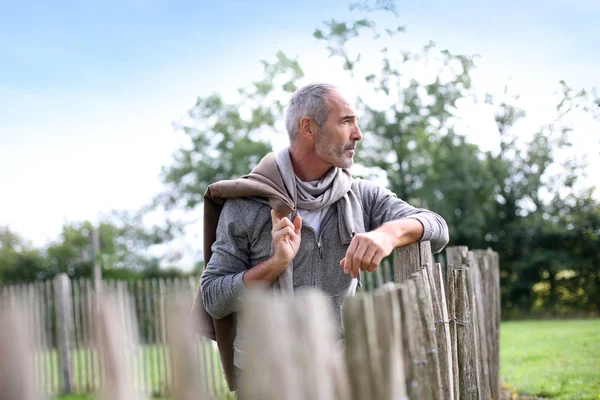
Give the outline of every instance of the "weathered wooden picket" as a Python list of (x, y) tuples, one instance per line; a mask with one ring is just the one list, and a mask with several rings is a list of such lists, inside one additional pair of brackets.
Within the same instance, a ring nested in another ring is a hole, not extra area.
[[(373, 273), (361, 275), (362, 287), (354, 298), (347, 299), (344, 306), (345, 342), (339, 342), (328, 299), (317, 291), (303, 291), (291, 296), (265, 292), (251, 292), (244, 302), (243, 319), (247, 351), (240, 389), (244, 399), (500, 399), (499, 338), (500, 302), (498, 255), (490, 250), (469, 252), (465, 247), (447, 248), (445, 267), (435, 261), (427, 242), (395, 250), (393, 265), (384, 264)], [(96, 294), (89, 280), (69, 280), (65, 274), (54, 280), (32, 284), (0, 287), (0, 322), (4, 328), (0, 336), (0, 384), (7, 399), (42, 399), (64, 393), (95, 393), (102, 399), (141, 399), (155, 397), (186, 399), (233, 398), (227, 389), (214, 342), (196, 338), (189, 327), (189, 309), (198, 284), (197, 279), (155, 280), (128, 282), (103, 282), (102, 297)]]

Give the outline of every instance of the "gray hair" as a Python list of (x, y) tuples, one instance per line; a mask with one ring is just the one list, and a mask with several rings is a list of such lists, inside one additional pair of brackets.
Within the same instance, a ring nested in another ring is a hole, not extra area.
[(325, 96), (337, 87), (333, 85), (322, 83), (316, 83), (307, 85), (297, 90), (291, 97), (285, 116), (285, 124), (291, 143), (295, 139), (300, 127), (300, 121), (303, 117), (307, 117), (313, 120), (320, 129), (324, 125), (328, 117), (329, 111), (325, 103)]

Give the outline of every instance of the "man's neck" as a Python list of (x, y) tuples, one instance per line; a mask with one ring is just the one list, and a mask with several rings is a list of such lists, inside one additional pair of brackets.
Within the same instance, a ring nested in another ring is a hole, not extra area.
[(319, 180), (321, 180), (333, 166), (322, 159), (315, 154), (314, 151), (307, 151), (291, 146), (289, 150), (292, 164), (294, 172), (299, 179), (305, 182), (309, 182)]

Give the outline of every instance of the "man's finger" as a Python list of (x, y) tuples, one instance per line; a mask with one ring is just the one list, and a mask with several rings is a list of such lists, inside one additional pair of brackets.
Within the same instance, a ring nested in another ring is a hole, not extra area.
[(377, 252), (376, 248), (372, 246), (368, 246), (368, 247), (362, 259), (361, 270), (370, 272), (370, 269), (372, 265), (372, 261)]
[(368, 245), (365, 240), (361, 241), (352, 258), (352, 277), (355, 278), (358, 276), (360, 270), (364, 270), (365, 256), (368, 250)]
[(373, 258), (371, 261), (371, 265), (369, 269), (369, 272), (373, 272), (381, 263), (384, 257), (383, 252), (377, 252), (373, 257)]
[(275, 225), (274, 230), (280, 230), (285, 228), (288, 227), (292, 229), (296, 229), (295, 228), (292, 222), (286, 217), (282, 218), (281, 218), (279, 222)]
[(346, 253), (344, 269), (344, 273), (348, 274), (352, 272), (353, 264), (353, 255), (358, 245), (358, 241), (357, 237), (354, 237), (351, 242), (349, 247)]
[(289, 227), (282, 228), (284, 229), (279, 230), (273, 234), (273, 238), (275, 242), (284, 238), (289, 235), (292, 239), (296, 236), (293, 229)]

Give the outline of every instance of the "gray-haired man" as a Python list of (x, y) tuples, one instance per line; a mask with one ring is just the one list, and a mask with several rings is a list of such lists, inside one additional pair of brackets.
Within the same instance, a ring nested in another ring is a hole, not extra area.
[[(210, 257), (201, 278), (201, 299), (207, 312), (217, 321), (237, 312), (242, 295), (249, 287), (270, 285), (286, 290), (310, 287), (319, 289), (329, 296), (341, 334), (341, 309), (345, 296), (354, 294), (359, 271), (373, 271), (395, 248), (423, 240), (431, 241), (433, 252), (440, 252), (448, 241), (447, 225), (443, 218), (428, 210), (414, 208), (384, 188), (368, 181), (353, 178), (348, 170), (351, 165), (359, 142), (363, 139), (356, 112), (336, 87), (326, 84), (311, 84), (294, 92), (287, 109), (285, 124), (291, 141), (288, 149), (267, 155), (250, 174), (238, 180), (220, 182), (210, 186), (205, 197), (222, 205), (213, 242), (211, 237)], [(241, 368), (244, 352), (243, 334), (238, 326), (233, 345), (233, 363)], [(227, 361), (222, 359), (226, 370)]]

